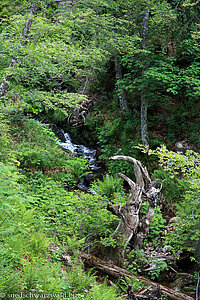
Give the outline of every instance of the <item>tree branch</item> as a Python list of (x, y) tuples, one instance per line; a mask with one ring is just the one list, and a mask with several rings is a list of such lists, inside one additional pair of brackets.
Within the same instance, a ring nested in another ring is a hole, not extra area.
[(107, 210), (111, 212), (113, 214), (119, 217), (120, 218), (121, 218), (121, 214), (120, 211), (121, 207), (119, 206), (114, 206), (108, 199), (107, 206)]
[(120, 160), (128, 162), (132, 164), (134, 169), (134, 171), (136, 178), (136, 184), (141, 185), (141, 184), (145, 185), (145, 189), (146, 188), (149, 186), (151, 186), (151, 180), (149, 175), (145, 167), (142, 166), (141, 162), (129, 156), (118, 155), (116, 156), (110, 157), (109, 160)]
[(134, 181), (133, 181), (128, 177), (125, 175), (121, 173), (118, 173), (118, 176), (124, 179), (129, 185), (132, 190), (135, 186), (135, 185)]

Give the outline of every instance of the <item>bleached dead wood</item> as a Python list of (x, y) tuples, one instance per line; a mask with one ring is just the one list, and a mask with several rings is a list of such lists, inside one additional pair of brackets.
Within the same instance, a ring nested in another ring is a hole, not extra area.
[[(136, 276), (138, 280), (142, 282), (145, 285), (149, 286), (147, 290), (153, 289), (153, 290), (158, 288), (158, 284), (142, 276), (134, 275), (129, 271), (123, 268), (117, 266), (109, 262), (100, 259), (90, 254), (87, 254), (83, 252), (80, 252), (80, 257), (89, 267), (93, 267), (99, 271), (115, 278), (123, 277), (127, 277), (131, 278), (132, 276)], [(162, 285), (159, 285), (160, 292), (168, 296), (168, 299), (177, 300), (192, 300), (193, 298), (183, 293), (181, 293), (177, 292), (170, 288), (166, 287)], [(141, 296), (145, 299), (144, 293), (141, 290), (141, 293), (136, 291), (135, 295), (136, 299), (141, 299)], [(148, 296), (147, 299), (149, 299)]]
[[(142, 166), (141, 162), (129, 156), (120, 156), (115, 156), (108, 158), (111, 160), (119, 160), (125, 161), (132, 164), (136, 178), (136, 182), (129, 178), (125, 175), (121, 173), (118, 174), (118, 176), (124, 179), (128, 184), (130, 188), (130, 192), (129, 197), (125, 205), (121, 207), (116, 207), (110, 202), (108, 202), (108, 209), (114, 214), (120, 218), (119, 224), (114, 233), (113, 236), (124, 245), (127, 245), (133, 237), (134, 243), (134, 248), (137, 249), (147, 235), (148, 235), (150, 223), (154, 215), (154, 210), (159, 201), (159, 197), (160, 189), (153, 187), (150, 177), (146, 168)], [(149, 202), (149, 206), (147, 214), (141, 218), (140, 218), (139, 214), (141, 205), (144, 200)]]

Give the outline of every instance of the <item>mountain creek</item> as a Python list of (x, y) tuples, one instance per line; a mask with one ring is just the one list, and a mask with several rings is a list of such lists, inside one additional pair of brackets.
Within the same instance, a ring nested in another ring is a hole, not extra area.
[[(152, 257), (156, 259), (158, 263), (166, 262), (169, 267), (161, 272), (158, 278), (158, 284), (171, 288), (177, 292), (184, 290), (185, 295), (192, 296), (194, 295), (195, 278), (193, 274), (195, 263), (190, 260), (191, 253), (186, 251), (185, 251), (177, 258), (168, 251), (166, 246), (160, 247), (156, 247), (151, 244), (142, 248), (142, 249), (150, 259)], [(80, 181), (75, 187), (90, 194), (95, 194), (97, 193), (90, 188), (91, 183), (98, 179), (102, 180), (103, 176), (108, 176), (105, 169), (102, 165), (97, 156), (97, 151), (86, 146), (73, 143), (72, 139), (69, 133), (63, 132), (65, 131), (54, 124), (50, 126), (51, 128), (60, 141), (58, 142), (64, 151), (68, 151), (72, 153), (78, 157), (82, 156), (87, 159), (88, 163), (88, 168), (89, 174), (83, 176)], [(168, 210), (161, 204), (163, 211), (163, 215), (166, 220), (166, 223), (162, 234), (165, 235), (173, 226), (174, 222), (176, 222), (175, 214)], [(149, 265), (144, 265), (142, 271), (142, 275), (148, 275), (148, 272), (151, 271), (156, 270), (156, 263), (152, 263)], [(156, 180), (153, 184), (157, 185), (158, 183)]]

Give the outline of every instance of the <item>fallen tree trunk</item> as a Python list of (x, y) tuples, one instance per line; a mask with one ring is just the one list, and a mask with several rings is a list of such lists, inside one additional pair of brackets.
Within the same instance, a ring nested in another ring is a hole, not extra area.
[(81, 259), (85, 260), (86, 264), (91, 267), (95, 267), (98, 270), (115, 278), (123, 277), (124, 276), (131, 277), (132, 275), (133, 274), (129, 271), (115, 265), (111, 263), (100, 259), (95, 256), (89, 254), (83, 253), (85, 252), (80, 252), (80, 255)]
[[(89, 267), (93, 267), (99, 271), (115, 278), (125, 277), (129, 277), (130, 279), (133, 275), (134, 276), (140, 281), (144, 284), (149, 286), (148, 291), (151, 289), (158, 289), (158, 284), (142, 276), (134, 275), (129, 271), (115, 265), (109, 262), (100, 259), (92, 255), (84, 253), (85, 252), (80, 252), (80, 257)], [(170, 288), (166, 287), (162, 285), (159, 285), (159, 288), (161, 292), (169, 297), (169, 299), (176, 300), (191, 300), (194, 299), (190, 296), (186, 295), (187, 294), (177, 292)], [(142, 292), (136, 292), (135, 295), (136, 299), (141, 299), (142, 294), (145, 294)], [(145, 299), (145, 295), (144, 298), (142, 299)]]

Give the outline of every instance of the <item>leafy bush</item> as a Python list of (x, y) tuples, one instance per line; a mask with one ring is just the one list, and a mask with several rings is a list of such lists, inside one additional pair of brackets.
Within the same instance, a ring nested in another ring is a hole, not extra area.
[(82, 157), (77, 157), (79, 158), (76, 158), (68, 160), (67, 165), (71, 173), (77, 181), (81, 179), (84, 174), (86, 175), (89, 172), (86, 172), (88, 163), (86, 159)]
[(81, 157), (75, 157), (61, 150), (61, 147), (57, 144), (57, 140), (53, 132), (49, 129), (47, 125), (43, 124), (32, 119), (20, 118), (22, 119), (15, 118), (13, 122), (12, 133), (12, 144), (13, 152), (15, 153), (17, 158), (20, 163), (20, 167), (27, 170), (36, 171), (42, 170), (44, 172), (55, 174), (54, 175), (63, 171), (63, 175), (57, 174), (57, 178), (62, 178), (63, 184), (69, 184), (69, 186), (73, 186), (75, 182), (81, 178), (87, 169), (87, 160)]
[(143, 251), (139, 250), (133, 250), (128, 254), (128, 258), (131, 260), (131, 264), (129, 264), (128, 268), (134, 272), (141, 272), (143, 268), (144, 269), (146, 268), (150, 265), (151, 266), (153, 265), (154, 267), (150, 269), (147, 273), (152, 280), (158, 279), (161, 272), (165, 270), (168, 270), (168, 266), (167, 266), (166, 262), (163, 261), (158, 259), (155, 257), (147, 257)]
[(150, 224), (148, 238), (149, 239), (153, 242), (156, 243), (155, 239), (158, 239), (160, 234), (161, 234), (165, 225), (166, 221), (167, 220), (163, 219), (161, 211), (159, 207), (156, 207), (155, 210), (155, 212), (152, 220)]
[(171, 250), (178, 255), (181, 252), (185, 249), (188, 251), (194, 251), (195, 242), (199, 237), (199, 225), (200, 216), (199, 212), (200, 206), (199, 196), (200, 176), (200, 155), (192, 151), (187, 151), (185, 155), (180, 153), (176, 153), (172, 151), (169, 151), (163, 146), (154, 151), (150, 150), (148, 154), (154, 154), (158, 156), (160, 164), (165, 171), (166, 172), (170, 175), (171, 181), (173, 181), (175, 175), (178, 179), (178, 181), (175, 177), (175, 183), (178, 183), (179, 188), (178, 192), (182, 192), (182, 201), (177, 201), (176, 206), (177, 222), (175, 223), (174, 230), (169, 232), (166, 238), (166, 243), (171, 245)]
[[(154, 214), (153, 218), (149, 226), (149, 230), (148, 239), (150, 241), (154, 244), (158, 243), (158, 240), (162, 232), (166, 222), (167, 221), (163, 218), (162, 213), (160, 207), (155, 207)], [(148, 202), (144, 202), (141, 206), (140, 213), (146, 215), (148, 210), (149, 204)]]
[(154, 171), (153, 175), (152, 175), (155, 179), (159, 180), (160, 184), (162, 184), (162, 192), (163, 190), (165, 204), (166, 204), (171, 207), (175, 206), (175, 205), (183, 199), (183, 195), (185, 191), (187, 188), (187, 183), (186, 183), (179, 178), (175, 173), (173, 174), (171, 174), (165, 170), (164, 170), (160, 168), (160, 169)]
[(7, 162), (16, 162), (16, 159), (14, 154), (12, 150), (11, 149), (11, 138), (10, 131), (9, 122), (6, 118), (4, 114), (0, 112), (0, 161)]

